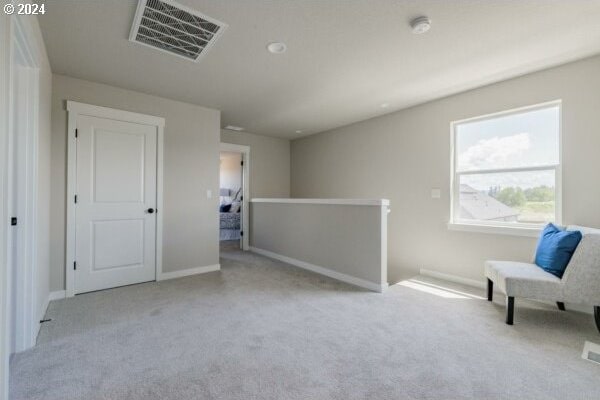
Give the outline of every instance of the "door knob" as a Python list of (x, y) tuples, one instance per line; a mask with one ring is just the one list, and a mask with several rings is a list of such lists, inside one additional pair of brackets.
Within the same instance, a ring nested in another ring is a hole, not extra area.
[(152, 214), (156, 211), (155, 210), (154, 208), (149, 208), (148, 210), (147, 208), (147, 213)]

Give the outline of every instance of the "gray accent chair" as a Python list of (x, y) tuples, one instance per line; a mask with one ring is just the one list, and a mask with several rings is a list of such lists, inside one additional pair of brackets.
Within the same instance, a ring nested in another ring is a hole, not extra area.
[(506, 316), (506, 323), (512, 326), (514, 317), (514, 302), (516, 297), (556, 302), (560, 310), (565, 310), (564, 302), (594, 306), (594, 317), (596, 326), (600, 332), (600, 229), (596, 229), (569, 225), (568, 230), (578, 230), (582, 232), (583, 237), (570, 261), (562, 278), (557, 277), (545, 271), (533, 263), (528, 263), (505, 261), (485, 261), (485, 275), (488, 281), (487, 291), (488, 295), (488, 301), (492, 301), (494, 283), (506, 296), (507, 311)]

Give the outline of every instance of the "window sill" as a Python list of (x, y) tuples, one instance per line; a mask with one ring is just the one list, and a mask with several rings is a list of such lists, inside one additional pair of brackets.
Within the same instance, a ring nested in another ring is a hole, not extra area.
[(452, 222), (448, 223), (448, 230), (458, 231), (478, 233), (493, 234), (527, 237), (531, 237), (535, 238), (539, 237), (540, 233), (543, 228), (542, 226), (534, 226), (530, 227), (518, 226), (508, 226), (492, 225), (458, 222)]

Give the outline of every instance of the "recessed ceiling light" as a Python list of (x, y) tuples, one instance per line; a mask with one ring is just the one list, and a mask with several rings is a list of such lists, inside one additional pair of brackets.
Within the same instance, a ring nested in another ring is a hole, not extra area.
[(388, 103), (383, 103), (379, 106), (382, 108), (388, 108), (390, 104)]
[(279, 54), (284, 53), (287, 49), (287, 47), (285, 43), (279, 42), (272, 42), (267, 45), (267, 47), (268, 51), (274, 54)]
[(424, 16), (421, 16), (414, 19), (410, 22), (410, 25), (414, 34), (422, 34), (430, 30), (431, 26), (431, 21), (428, 17)]
[(242, 127), (230, 125), (229, 125), (224, 128), (224, 129), (229, 130), (235, 131), (239, 132), (244, 130), (244, 128)]
[(299, 134), (303, 132), (302, 130), (296, 130), (296, 133)]

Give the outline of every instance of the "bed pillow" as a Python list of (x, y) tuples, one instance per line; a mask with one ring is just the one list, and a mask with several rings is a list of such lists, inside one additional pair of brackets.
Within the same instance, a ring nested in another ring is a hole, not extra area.
[(234, 213), (236, 213), (240, 211), (241, 207), (241, 202), (235, 201), (231, 204), (231, 207), (229, 211), (229, 212)]
[(581, 231), (571, 231), (563, 230), (551, 223), (544, 228), (541, 234), (536, 251), (535, 263), (544, 270), (562, 279), (562, 277), (566, 268), (582, 237)]
[(232, 206), (232, 204), (222, 204), (220, 207), (220, 212), (229, 212)]

